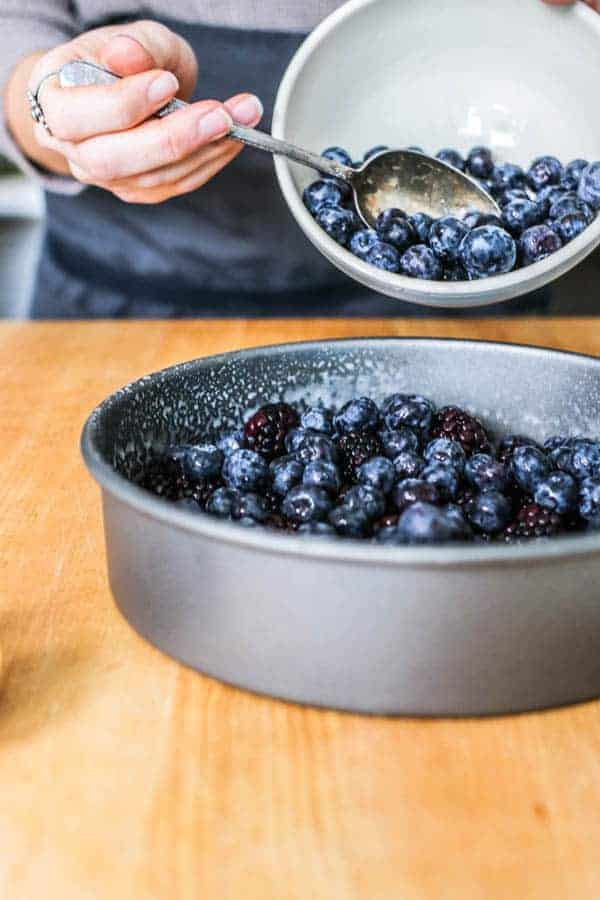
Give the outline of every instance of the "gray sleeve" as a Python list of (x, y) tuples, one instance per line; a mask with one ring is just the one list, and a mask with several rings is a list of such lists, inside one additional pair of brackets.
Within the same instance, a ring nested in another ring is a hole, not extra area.
[(20, 60), (38, 50), (49, 49), (72, 38), (79, 30), (70, 0), (1, 0), (0, 5), (0, 152), (16, 163), (22, 170), (39, 181), (49, 190), (72, 194), (77, 193), (84, 187), (73, 179), (44, 172), (27, 159), (13, 139), (7, 127), (3, 106), (3, 100), (10, 75)]

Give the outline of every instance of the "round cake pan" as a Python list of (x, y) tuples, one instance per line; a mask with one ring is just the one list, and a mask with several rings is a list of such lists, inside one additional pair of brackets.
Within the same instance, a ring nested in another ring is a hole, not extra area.
[[(600, 77), (600, 17), (583, 3), (561, 8), (536, 0), (502, 0), (501, 4), (473, 0), (350, 0), (325, 19), (307, 38), (289, 63), (278, 92), (273, 119), (273, 135), (318, 152), (331, 145), (344, 146), (357, 160), (373, 145), (385, 144), (393, 148), (418, 145), (431, 155), (444, 147), (454, 147), (465, 154), (478, 143), (490, 146), (499, 162), (510, 161), (528, 167), (535, 156), (556, 154), (565, 164), (575, 158), (600, 159), (600, 118), (589, 113), (596, 105), (596, 86)], [(502, 301), (540, 288), (581, 262), (600, 242), (600, 216), (573, 241), (535, 265), (487, 279), (459, 282), (436, 282), (385, 272), (361, 260), (335, 242), (317, 224), (302, 203), (302, 191), (317, 175), (283, 157), (275, 157), (275, 167), (284, 197), (304, 235), (338, 268), (369, 288), (398, 299), (432, 307), (475, 307)]]
[(600, 697), (600, 533), (558, 538), (515, 546), (388, 547), (353, 541), (280, 535), (190, 513), (141, 489), (129, 480), (150, 450), (236, 424), (259, 404), (276, 399), (319, 401), (337, 405), (358, 394), (380, 399), (396, 390), (428, 394), (437, 404), (459, 403), (478, 413), (492, 431), (518, 431), (539, 440), (552, 433), (597, 434), (600, 430), (600, 359), (504, 344), (418, 339), (365, 339), (268, 347), (192, 361), (146, 377), (113, 394), (92, 413), (81, 436), (84, 459), (102, 489), (110, 585), (120, 610), (138, 632), (163, 651), (206, 674), (251, 690), (309, 704), (380, 714), (455, 715), (507, 713)]

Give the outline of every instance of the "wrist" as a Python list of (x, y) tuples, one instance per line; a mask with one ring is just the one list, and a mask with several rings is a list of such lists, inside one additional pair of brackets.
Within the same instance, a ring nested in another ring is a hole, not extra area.
[(46, 51), (40, 51), (23, 59), (13, 71), (8, 83), (6, 90), (4, 107), (7, 126), (14, 140), (23, 153), (34, 163), (43, 169), (56, 174), (69, 175), (70, 171), (67, 161), (62, 155), (42, 147), (38, 143), (34, 134), (34, 123), (25, 97), (30, 76), (39, 59), (45, 55)]

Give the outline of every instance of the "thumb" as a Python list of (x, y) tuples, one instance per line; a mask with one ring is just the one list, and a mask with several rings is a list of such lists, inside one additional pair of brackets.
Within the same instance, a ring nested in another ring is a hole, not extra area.
[(116, 74), (123, 76), (137, 74), (155, 67), (155, 63), (151, 54), (136, 38), (123, 34), (119, 34), (110, 39), (108, 43), (101, 49), (99, 55), (101, 64)]
[(149, 20), (141, 20), (123, 26), (115, 30), (99, 50), (99, 58), (101, 64), (122, 76), (135, 74), (154, 68), (165, 69), (176, 75), (180, 85), (179, 96), (187, 99), (192, 93), (196, 83), (198, 70), (195, 54), (187, 41), (163, 25)]

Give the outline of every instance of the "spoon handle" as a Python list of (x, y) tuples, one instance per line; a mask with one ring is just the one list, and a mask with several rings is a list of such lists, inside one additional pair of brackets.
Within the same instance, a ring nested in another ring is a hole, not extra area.
[[(332, 177), (340, 178), (351, 183), (355, 172), (353, 168), (299, 147), (286, 141), (280, 140), (265, 132), (233, 124), (228, 136), (256, 149), (283, 156), (293, 161)], [(62, 87), (70, 87), (112, 83), (121, 77), (114, 73), (93, 63), (82, 60), (74, 60), (62, 66), (59, 72), (59, 80)], [(175, 98), (159, 111), (156, 115), (161, 118), (190, 105)]]

